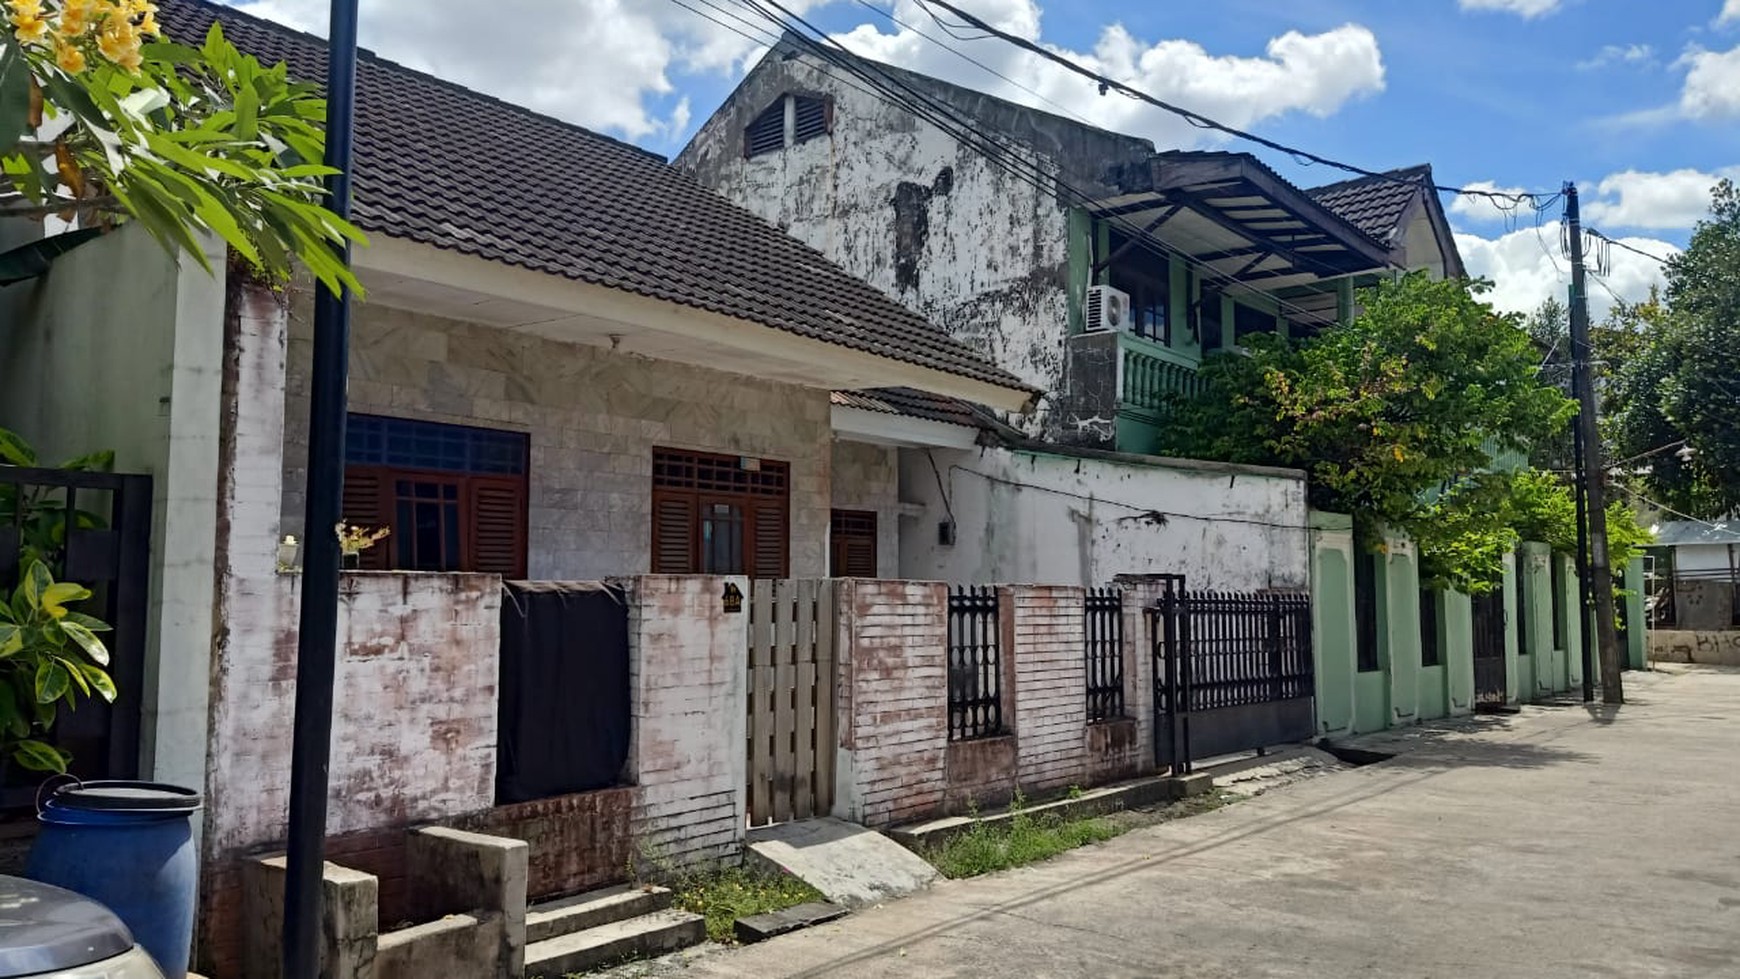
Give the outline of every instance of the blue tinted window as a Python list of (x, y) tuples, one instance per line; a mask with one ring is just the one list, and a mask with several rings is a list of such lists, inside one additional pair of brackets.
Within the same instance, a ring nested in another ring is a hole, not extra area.
[(354, 414), (348, 416), (346, 439), (346, 462), (358, 465), (379, 465), (413, 469), (474, 474), (520, 475), (525, 472), (527, 436), (519, 433), (382, 416)]

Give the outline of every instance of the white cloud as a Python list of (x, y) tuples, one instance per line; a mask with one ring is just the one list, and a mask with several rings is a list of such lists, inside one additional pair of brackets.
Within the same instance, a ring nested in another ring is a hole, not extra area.
[(1726, 52), (1713, 52), (1694, 46), (1676, 64), (1688, 69), (1679, 104), (1680, 112), (1688, 118), (1707, 121), (1740, 116), (1740, 45)]
[[(687, 127), (689, 107), (681, 101), (666, 119), (649, 112), (648, 100), (673, 93), (673, 70), (730, 72), (758, 47), (753, 42), (663, 0), (497, 0), (484, 11), (468, 0), (372, 0), (361, 5), (360, 43), (382, 56), (551, 115), (632, 138), (674, 137)], [(329, 11), (326, 0), (231, 0), (251, 13), (324, 35)], [(794, 4), (801, 9), (815, 6), (815, 0)]]
[[(1514, 231), (1491, 239), (1460, 232), (1454, 238), (1470, 275), (1492, 279), (1496, 286), (1487, 298), (1501, 311), (1531, 312), (1548, 298), (1566, 299), (1570, 276), (1569, 262), (1559, 251), (1560, 226), (1556, 220)], [(1614, 246), (1611, 250), (1611, 270), (1598, 282), (1591, 276), (1588, 288), (1591, 315), (1599, 321), (1613, 305), (1613, 294), (1632, 302), (1645, 299), (1651, 286), (1665, 283), (1662, 266), (1651, 259)], [(1619, 241), (1664, 258), (1675, 254), (1680, 250), (1669, 242), (1643, 237), (1624, 237)]]
[(1719, 26), (1740, 21), (1740, 0), (1725, 0), (1724, 5), (1715, 22)]
[[(1740, 165), (1707, 172), (1688, 168), (1666, 172), (1626, 171), (1612, 173), (1594, 184), (1583, 186), (1583, 212), (1586, 223), (1611, 230), (1622, 229), (1676, 230), (1689, 229), (1707, 214), (1713, 187), (1722, 178), (1740, 180)], [(1463, 195), (1452, 199), (1448, 211), (1470, 224), (1489, 225), (1504, 223), (1508, 228), (1525, 221), (1532, 225), (1534, 214), (1528, 206), (1512, 210), (1485, 196)], [(1521, 194), (1524, 188), (1500, 186), (1496, 181), (1484, 180), (1464, 184), (1469, 189), (1505, 194)]]
[[(1363, 26), (1349, 24), (1310, 36), (1293, 30), (1269, 40), (1262, 58), (1213, 54), (1196, 42), (1182, 39), (1141, 40), (1118, 23), (1104, 28), (1091, 52), (1046, 45), (1061, 55), (1157, 97), (1239, 127), (1295, 111), (1325, 117), (1352, 100), (1383, 90), (1386, 71), (1375, 35)], [(1168, 146), (1201, 144), (1206, 135), (1165, 111), (1115, 94), (1101, 95), (1094, 83), (1037, 55), (1006, 45), (956, 43), (1013, 82), (996, 78), (910, 30), (883, 31), (868, 22), (838, 37), (854, 53), (945, 79), (1044, 110), (1078, 116), (1104, 128), (1144, 136)], [(1002, 28), (1037, 41), (1041, 28), (1041, 8), (1032, 0), (978, 0), (973, 13)], [(899, 0), (894, 13), (903, 21), (923, 28), (930, 18), (913, 0)]]
[[(1617, 65), (1646, 66), (1654, 65), (1656, 61), (1655, 50), (1652, 45), (1635, 43), (1627, 45), (1605, 45), (1592, 57), (1577, 64), (1578, 70), (1594, 70)], [(1733, 1), (1740, 4), (1740, 0)]]
[(1693, 169), (1682, 169), (1664, 173), (1642, 172), (1630, 170), (1613, 174), (1600, 181), (1595, 188), (1597, 197), (1585, 206), (1586, 220), (1595, 225), (1663, 230), (1689, 228), (1708, 213), (1711, 189), (1721, 178), (1740, 179), (1740, 165), (1709, 173)]
[(1459, 0), (1460, 7), (1464, 10), (1509, 12), (1527, 18), (1539, 17), (1554, 12), (1561, 5), (1561, 0)]
[[(677, 90), (673, 80), (684, 73), (718, 73), (733, 78), (763, 51), (772, 28), (746, 9), (723, 5), (762, 31), (703, 6), (692, 5), (752, 37), (741, 35), (666, 0), (498, 0), (483, 13), (472, 0), (371, 0), (361, 6), (361, 44), (388, 58), (557, 117), (638, 140), (671, 141), (686, 131), (691, 107), (684, 103), (656, 112)], [(1383, 90), (1384, 68), (1376, 39), (1368, 29), (1352, 24), (1318, 34), (1286, 33), (1271, 40), (1263, 57), (1216, 56), (1190, 40), (1138, 41), (1117, 24), (1106, 27), (1092, 52), (1057, 51), (1152, 93), (1239, 126), (1295, 111), (1327, 116), (1351, 99)], [(949, 42), (1098, 124), (1177, 143), (1199, 143), (1203, 135), (1161, 111), (1115, 95), (1102, 98), (1090, 82), (1010, 46)], [(881, 34), (877, 18), (841, 36), (858, 52), (1053, 111), (1057, 108), (988, 75), (909, 30)], [(973, 0), (962, 4), (995, 25), (1029, 39), (1040, 40), (1042, 9), (1037, 0)], [(229, 0), (251, 13), (324, 34), (328, 0)], [(899, 0), (896, 12), (904, 21), (943, 35), (914, 0)], [(800, 13), (846, 0), (784, 0), (786, 6)]]

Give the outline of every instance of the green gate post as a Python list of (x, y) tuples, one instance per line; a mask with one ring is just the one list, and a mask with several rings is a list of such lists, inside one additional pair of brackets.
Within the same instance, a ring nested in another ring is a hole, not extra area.
[(1647, 622), (1645, 610), (1645, 592), (1644, 563), (1642, 557), (1634, 557), (1625, 565), (1623, 581), (1626, 592), (1623, 599), (1628, 630), (1625, 653), (1629, 667), (1634, 670), (1647, 670)]
[(1527, 589), (1523, 587), (1520, 567), (1526, 563), (1521, 550), (1504, 555), (1503, 607), (1505, 612), (1504, 635), (1505, 682), (1506, 702), (1513, 705), (1528, 701), (1532, 688), (1532, 674), (1529, 678), (1529, 687), (1525, 688), (1523, 681), (1527, 663), (1527, 645), (1519, 642), (1518, 619), (1524, 611), (1520, 602), (1526, 597)]
[(1386, 559), (1380, 564), (1380, 615), (1383, 626), (1380, 644), (1386, 648), (1382, 659), (1389, 677), (1390, 710), (1385, 722), (1392, 728), (1419, 723), (1419, 692), (1422, 651), (1421, 646), (1417, 552), (1411, 539), (1385, 532)]
[(1519, 651), (1518, 664), (1519, 702), (1534, 702), (1542, 699), (1542, 693), (1549, 689), (1550, 670), (1553, 660), (1553, 609), (1549, 562), (1552, 556), (1549, 545), (1537, 542), (1523, 542), (1520, 551), (1520, 562), (1517, 575), (1520, 601), (1526, 604), (1527, 635)]
[(1356, 654), (1353, 565), (1354, 542), (1350, 515), (1312, 511), (1309, 515), (1311, 554), (1312, 639), (1313, 645), (1317, 728), (1320, 735), (1339, 736), (1354, 732)]
[(1583, 614), (1581, 602), (1581, 583), (1575, 572), (1574, 560), (1569, 555), (1554, 555), (1553, 559), (1562, 569), (1561, 581), (1563, 594), (1560, 600), (1567, 611), (1564, 647), (1560, 652), (1562, 668), (1554, 677), (1563, 676), (1563, 683), (1556, 688), (1561, 692), (1579, 691), (1579, 697), (1583, 678), (1581, 647), (1583, 630), (1593, 626), (1593, 613)]
[(1441, 611), (1441, 627), (1444, 638), (1443, 655), (1446, 694), (1449, 714), (1455, 716), (1470, 714), (1473, 710), (1474, 698), (1472, 605), (1469, 595), (1454, 591), (1445, 591), (1442, 596)]

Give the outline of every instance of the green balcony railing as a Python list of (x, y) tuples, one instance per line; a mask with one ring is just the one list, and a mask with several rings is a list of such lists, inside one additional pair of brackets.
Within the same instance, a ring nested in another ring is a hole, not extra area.
[[(1195, 367), (1172, 359), (1175, 355), (1163, 348), (1133, 338), (1122, 343), (1123, 369), (1121, 408), (1161, 413), (1172, 395), (1194, 395), (1200, 391), (1202, 383)], [(1155, 348), (1152, 352), (1136, 347), (1137, 343)]]

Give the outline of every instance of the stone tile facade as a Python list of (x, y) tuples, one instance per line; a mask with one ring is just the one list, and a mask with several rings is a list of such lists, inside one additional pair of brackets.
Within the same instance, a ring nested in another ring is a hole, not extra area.
[[(544, 580), (585, 580), (647, 572), (650, 567), (650, 496), (652, 449), (657, 446), (751, 456), (790, 463), (792, 476), (790, 573), (795, 576), (826, 575), (831, 433), (828, 392), (682, 365), (362, 302), (354, 310), (349, 395), (351, 411), (524, 432), (530, 438), (529, 577)], [(288, 344), (282, 533), (300, 533), (306, 475), (308, 384), (312, 352), (311, 313), (306, 293), (293, 300)]]
[(833, 508), (876, 512), (877, 518), (877, 577), (892, 578), (899, 576), (899, 458), (897, 449), (867, 443), (839, 440), (832, 443), (831, 498)]

